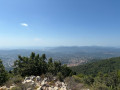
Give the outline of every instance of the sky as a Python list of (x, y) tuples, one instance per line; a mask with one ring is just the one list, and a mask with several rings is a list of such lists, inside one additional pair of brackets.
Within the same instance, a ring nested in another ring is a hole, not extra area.
[(64, 46), (105, 46), (120, 47), (120, 0), (0, 0), (0, 48), (29, 47), (45, 47)]

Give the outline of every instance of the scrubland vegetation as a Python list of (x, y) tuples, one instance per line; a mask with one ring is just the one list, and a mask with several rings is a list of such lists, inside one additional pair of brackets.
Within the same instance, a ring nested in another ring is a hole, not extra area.
[(81, 65), (74, 67), (70, 68), (74, 71), (76, 71), (77, 75), (74, 77), (77, 77), (77, 79), (89, 86), (93, 88), (95, 90), (120, 90), (120, 57), (115, 57), (117, 58), (112, 58), (108, 59), (95, 62), (88, 63), (83, 65)]

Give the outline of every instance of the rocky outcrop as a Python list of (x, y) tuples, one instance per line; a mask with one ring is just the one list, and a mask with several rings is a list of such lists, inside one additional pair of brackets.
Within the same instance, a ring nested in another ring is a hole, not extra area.
[(65, 82), (56, 81), (56, 79), (53, 79), (51, 82), (48, 78), (44, 78), (42, 81), (42, 78), (39, 76), (34, 77), (36, 76), (34, 76), (30, 76), (32, 77), (26, 77), (24, 81), (21, 83), (26, 84), (28, 84), (28, 82), (30, 86), (39, 87), (35, 90), (67, 90), (67, 84), (63, 83)]
[[(67, 84), (65, 82), (61, 82), (59, 81), (55, 78), (51, 79), (53, 80), (48, 80), (50, 79), (46, 77), (44, 78), (39, 77), (41, 76), (32, 76), (28, 77), (25, 77), (24, 82), (23, 80), (22, 85), (27, 85), (28, 87), (24, 90), (67, 90)], [(13, 84), (13, 85), (8, 88), (9, 87), (4, 86), (0, 87), (0, 90), (13, 90), (11, 89), (19, 86), (17, 86)]]
[(9, 87), (9, 88), (5, 86), (0, 87), (0, 90), (12, 90), (12, 88), (16, 87), (13, 83), (12, 86)]

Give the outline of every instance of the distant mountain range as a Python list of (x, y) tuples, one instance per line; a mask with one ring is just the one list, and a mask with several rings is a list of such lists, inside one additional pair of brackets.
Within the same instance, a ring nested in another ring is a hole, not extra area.
[[(78, 52), (93, 53), (98, 52), (120, 52), (120, 48), (108, 47), (92, 46), (82, 46), (80, 47), (74, 46), (72, 47), (58, 47), (52, 48), (48, 48), (48, 51), (54, 52), (63, 52), (61, 53), (65, 52), (66, 54), (66, 52), (70, 53), (71, 51), (71, 53)], [(51, 51), (51, 50), (52, 50), (53, 51)]]

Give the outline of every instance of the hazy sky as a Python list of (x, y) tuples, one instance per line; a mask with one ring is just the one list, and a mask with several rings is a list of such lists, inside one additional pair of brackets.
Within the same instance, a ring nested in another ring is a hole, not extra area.
[(95, 45), (100, 46), (120, 46), (120, 0), (0, 0), (0, 47), (25, 47), (30, 46), (28, 47), (41, 46), (91, 46)]

